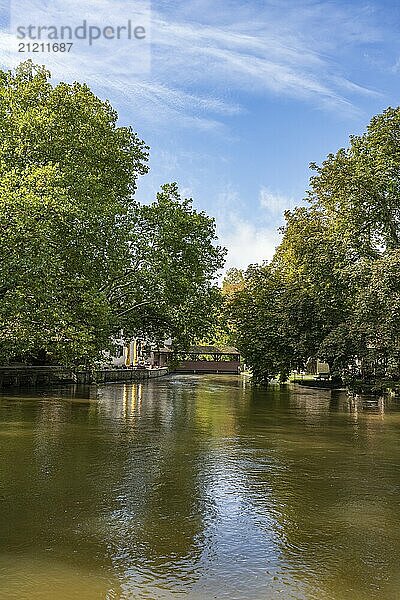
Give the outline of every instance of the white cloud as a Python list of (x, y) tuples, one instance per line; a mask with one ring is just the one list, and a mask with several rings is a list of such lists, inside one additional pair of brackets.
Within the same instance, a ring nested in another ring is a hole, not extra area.
[[(90, 49), (76, 43), (69, 56), (50, 53), (33, 55), (51, 69), (56, 79), (86, 81), (101, 93), (118, 97), (128, 105), (135, 116), (151, 122), (153, 126), (174, 122), (182, 126), (212, 130), (221, 128), (221, 117), (240, 113), (241, 107), (231, 99), (234, 91), (284, 95), (310, 102), (317, 106), (348, 112), (356, 110), (352, 97), (376, 92), (347, 79), (331, 56), (346, 39), (349, 45), (377, 40), (379, 34), (369, 26), (368, 13), (356, 15), (350, 6), (341, 8), (329, 2), (281, 2), (265, 1), (263, 9), (245, 2), (226, 0), (218, 5), (207, 0), (186, 0), (184, 1), (154, 3), (151, 19), (152, 68), (149, 72), (146, 58), (135, 54), (137, 46), (120, 45), (112, 40), (96, 43)], [(79, 23), (83, 18), (95, 19), (95, 23), (125, 22), (137, 8), (137, 2), (128, 7), (124, 0), (70, 0), (67, 4), (62, 0), (45, 3), (49, 19), (58, 24), (69, 23), (73, 17)], [(9, 48), (15, 45), (15, 37), (3, 32), (0, 36), (0, 48), (3, 66), (14, 66), (26, 56), (9, 52)], [(25, 15), (34, 15), (38, 8), (43, 9), (43, 0), (12, 0), (14, 9), (20, 1)], [(334, 28), (335, 36), (325, 34)]]
[(263, 186), (260, 191), (259, 198), (260, 206), (264, 209), (269, 213), (275, 216), (282, 216), (285, 210), (292, 208), (294, 204), (294, 200), (284, 195), (277, 193), (272, 192), (271, 190)]
[(250, 222), (241, 218), (237, 215), (233, 215), (219, 228), (219, 240), (222, 245), (228, 249), (227, 262), (226, 260), (225, 270), (234, 267), (246, 269), (249, 264), (256, 263), (260, 263), (266, 260), (271, 260), (276, 247), (279, 243), (280, 237), (276, 227), (257, 226)]
[(234, 267), (246, 269), (249, 264), (260, 263), (266, 260), (271, 260), (276, 248), (280, 241), (280, 235), (277, 229), (282, 221), (278, 218), (271, 219), (267, 222), (263, 221), (253, 222), (242, 216), (245, 212), (245, 207), (237, 191), (228, 185), (225, 190), (218, 195), (216, 207), (217, 234), (219, 238), (219, 243), (228, 250), (225, 270)]

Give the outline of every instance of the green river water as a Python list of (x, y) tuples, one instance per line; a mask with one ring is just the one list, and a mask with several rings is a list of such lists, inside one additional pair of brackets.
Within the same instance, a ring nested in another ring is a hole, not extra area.
[(0, 598), (8, 600), (177, 599), (232, 599), (257, 600), (276, 599), (400, 599), (400, 401), (369, 403), (348, 398), (347, 394), (294, 387), (255, 390), (245, 379), (232, 376), (171, 376), (146, 383), (48, 391), (0, 396)]

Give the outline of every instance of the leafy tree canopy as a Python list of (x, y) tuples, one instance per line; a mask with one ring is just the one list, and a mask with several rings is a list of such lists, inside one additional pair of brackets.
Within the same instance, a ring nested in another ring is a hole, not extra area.
[(392, 370), (399, 371), (398, 300), (400, 285), (398, 254), (400, 246), (400, 108), (389, 108), (383, 114), (373, 117), (364, 135), (351, 137), (349, 147), (328, 156), (321, 166), (311, 164), (315, 174), (311, 177), (307, 207), (299, 207), (285, 213), (286, 224), (282, 229), (283, 238), (270, 265), (249, 268), (245, 275), (245, 285), (226, 304), (239, 346), (258, 379), (268, 379), (279, 372), (284, 379), (292, 368), (302, 368), (310, 356), (328, 359), (333, 372), (343, 373), (350, 367), (361, 363), (392, 365)]
[(148, 148), (131, 128), (118, 126), (116, 112), (108, 102), (98, 99), (84, 83), (52, 85), (48, 70), (29, 61), (20, 65), (15, 72), (0, 72), (0, 360), (48, 360), (68, 363), (92, 360), (107, 346), (112, 335), (123, 327), (129, 335), (141, 334), (155, 338), (168, 334), (187, 340), (206, 325), (212, 317), (217, 294), (214, 284), (215, 273), (222, 266), (224, 251), (215, 244), (215, 225), (212, 219), (194, 210), (190, 201), (181, 201), (176, 184), (164, 186), (155, 203), (147, 206), (138, 205), (134, 198), (138, 178), (147, 172)]

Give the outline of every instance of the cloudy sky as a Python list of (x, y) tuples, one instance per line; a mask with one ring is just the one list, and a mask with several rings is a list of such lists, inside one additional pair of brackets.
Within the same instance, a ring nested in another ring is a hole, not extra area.
[[(279, 239), (278, 230), (284, 210), (302, 202), (309, 178), (308, 164), (312, 161), (320, 162), (326, 154), (346, 144), (349, 134), (362, 132), (372, 115), (400, 102), (400, 9), (394, 1), (234, 0), (154, 0), (150, 4), (145, 0), (1, 0), (0, 62), (3, 69), (29, 57), (51, 69), (55, 80), (86, 81), (99, 96), (109, 99), (119, 113), (121, 124), (130, 124), (151, 147), (151, 173), (141, 181), (137, 196), (144, 202), (151, 201), (160, 185), (168, 181), (178, 181), (184, 195), (194, 197), (195, 205), (216, 217), (220, 241), (229, 248), (228, 265), (243, 267), (270, 257)], [(96, 40), (90, 47), (86, 41), (75, 42), (68, 55), (54, 52), (22, 53), (17, 51), (16, 27), (23, 25), (79, 25), (84, 20), (99, 27), (125, 25), (128, 19), (146, 28), (147, 40)]]

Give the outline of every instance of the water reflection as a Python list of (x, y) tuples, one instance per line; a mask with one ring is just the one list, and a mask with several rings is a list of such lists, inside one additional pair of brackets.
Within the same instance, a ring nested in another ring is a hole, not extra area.
[(244, 379), (227, 376), (180, 376), (139, 384), (67, 389), (30, 396), (1, 397), (0, 402), (0, 550), (1, 598), (176, 598), (285, 598), (397, 598), (399, 586), (397, 567), (400, 557), (398, 502), (400, 488), (399, 453), (400, 412), (396, 400), (353, 398), (341, 393), (292, 387), (261, 390), (250, 387)]

